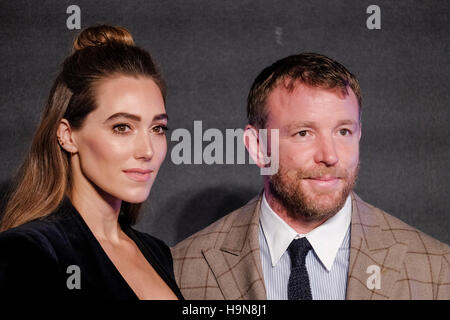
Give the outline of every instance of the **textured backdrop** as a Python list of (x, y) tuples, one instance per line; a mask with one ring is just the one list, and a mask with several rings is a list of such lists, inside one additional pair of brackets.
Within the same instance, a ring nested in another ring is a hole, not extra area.
[[(0, 5), (0, 186), (3, 193), (28, 148), (50, 88), (78, 30), (69, 30), (65, 21), (72, 15), (66, 13), (67, 7), (76, 4), (81, 10), (81, 28), (100, 22), (124, 26), (134, 35), (136, 44), (150, 51), (161, 67), (168, 85), (167, 111), (170, 117), (169, 127), (193, 130), (195, 120), (202, 120), (203, 130), (210, 128), (226, 129), (243, 128), (246, 123), (246, 97), (252, 81), (263, 68), (282, 57), (299, 52), (318, 52), (334, 58), (359, 77), (363, 92), (363, 136), (361, 142), (361, 169), (356, 191), (365, 200), (442, 241), (450, 243), (448, 209), (450, 204), (449, 187), (450, 134), (449, 51), (449, 1), (316, 1), (183, 1), (2, 1)], [(171, 161), (170, 150), (144, 209), (144, 214), (137, 228), (161, 238), (172, 245), (245, 203), (263, 187), (257, 166), (248, 164), (222, 165), (176, 165)], [(377, 4), (381, 11), (381, 29), (370, 30), (365, 23), (371, 14), (366, 13), (367, 6)], [(168, 131), (169, 146), (175, 146)]]

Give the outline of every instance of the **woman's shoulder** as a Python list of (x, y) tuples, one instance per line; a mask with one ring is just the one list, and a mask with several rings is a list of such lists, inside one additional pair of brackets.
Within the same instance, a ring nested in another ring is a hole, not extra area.
[(55, 223), (46, 219), (44, 220), (38, 220), (32, 221), (11, 229), (9, 229), (0, 233), (0, 254), (6, 252), (21, 250), (20, 252), (27, 252), (31, 250), (44, 252), (46, 251), (50, 254), (52, 254), (51, 235), (57, 233), (57, 227)]
[(62, 273), (57, 255), (53, 245), (49, 239), (47, 230), (52, 227), (48, 222), (42, 221), (33, 221), (15, 228), (10, 229), (0, 233), (0, 299), (7, 293), (9, 298), (23, 296), (24, 292), (31, 294), (47, 294), (47, 290), (53, 290), (57, 285), (57, 280)]
[(54, 243), (61, 243), (65, 237), (65, 229), (67, 229), (67, 223), (64, 223), (67, 217), (60, 207), (48, 216), (44, 218), (33, 220), (13, 228), (0, 232), (0, 253), (5, 251), (7, 246), (10, 249), (17, 249), (17, 246), (24, 250), (36, 250), (45, 251), (54, 256)]

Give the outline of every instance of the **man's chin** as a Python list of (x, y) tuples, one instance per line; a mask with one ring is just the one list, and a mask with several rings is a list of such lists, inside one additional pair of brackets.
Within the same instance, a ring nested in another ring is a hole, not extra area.
[(272, 194), (285, 209), (287, 214), (292, 218), (307, 221), (323, 221), (333, 216), (342, 209), (348, 196), (356, 181), (357, 171), (348, 178), (341, 178), (337, 181), (332, 181), (323, 183), (320, 181), (311, 181), (311, 179), (299, 177), (294, 180), (287, 178), (285, 173), (281, 170), (278, 174), (273, 176), (269, 182), (269, 187)]
[(343, 197), (343, 190), (333, 190), (335, 191), (325, 192), (309, 192), (307, 193), (305, 199), (306, 197), (308, 203), (323, 204), (329, 203), (330, 204), (340, 201), (338, 200)]
[(348, 194), (344, 194), (344, 190), (341, 189), (330, 192), (310, 192), (304, 196), (306, 210), (309, 214), (305, 218), (310, 221), (326, 219), (331, 217), (341, 210), (347, 198)]

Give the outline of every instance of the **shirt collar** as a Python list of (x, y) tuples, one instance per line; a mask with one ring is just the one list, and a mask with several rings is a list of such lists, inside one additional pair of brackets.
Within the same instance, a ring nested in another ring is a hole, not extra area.
[(327, 270), (330, 271), (337, 253), (343, 241), (351, 221), (351, 195), (348, 196), (344, 205), (341, 210), (322, 224), (305, 235), (299, 234), (272, 210), (267, 201), (264, 192), (261, 206), (260, 223), (264, 233), (268, 246), (273, 267), (277, 264), (281, 257), (287, 249), (292, 240), (296, 238), (306, 237), (320, 260)]

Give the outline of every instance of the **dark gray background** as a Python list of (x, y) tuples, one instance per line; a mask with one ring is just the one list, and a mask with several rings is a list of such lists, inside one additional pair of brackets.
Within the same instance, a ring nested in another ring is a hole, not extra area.
[[(68, 30), (66, 26), (66, 8), (73, 3), (81, 7), (81, 28), (97, 23), (106, 23), (124, 26), (131, 31), (138, 45), (150, 51), (162, 69), (168, 85), (167, 110), (170, 116), (170, 129), (185, 128), (193, 131), (193, 120), (203, 120), (203, 128), (241, 128), (246, 124), (245, 102), (249, 87), (259, 71), (279, 58), (299, 52), (318, 52), (329, 56), (344, 64), (359, 77), (364, 95), (363, 118), (363, 136), (361, 142), (361, 169), (356, 191), (365, 200), (444, 242), (450, 243), (448, 209), (450, 204), (449, 187), (449, 115), (449, 1), (441, 1), (222, 1), (1, 1), (0, 8), (0, 183), (3, 190), (24, 156), (39, 120), (40, 113), (53, 82), (78, 30)], [(161, 238), (171, 245), (211, 223), (231, 210), (241, 206), (262, 188), (262, 180), (256, 165), (175, 165), (170, 161), (170, 150), (144, 209), (144, 214), (137, 228)], [(366, 9), (371, 3), (381, 7), (381, 30), (368, 30), (366, 26)]]

